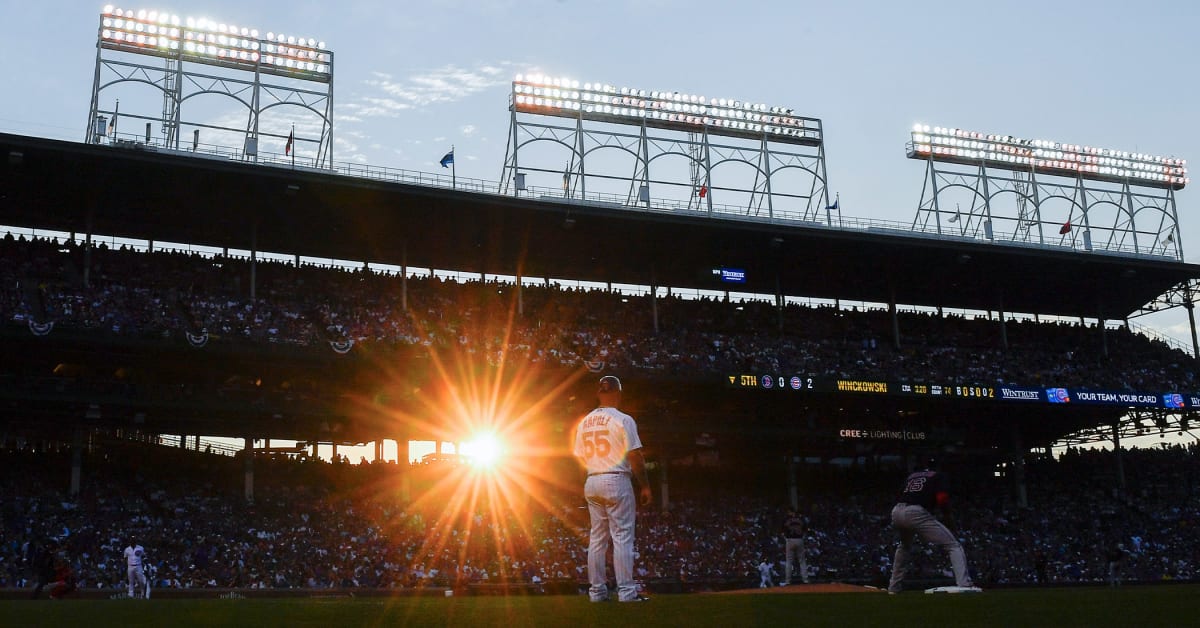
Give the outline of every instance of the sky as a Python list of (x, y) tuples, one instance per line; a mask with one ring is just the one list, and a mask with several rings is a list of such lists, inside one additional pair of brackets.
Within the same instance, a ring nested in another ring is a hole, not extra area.
[[(914, 122), (1200, 160), (1199, 85), (1194, 79), (1200, 52), (1193, 30), (1200, 21), (1200, 4), (1181, 1), (1001, 1), (985, 3), (956, 1), (720, 2), (701, 0), (431, 0), (423, 2), (343, 1), (173, 2), (113, 5), (128, 9), (153, 9), (323, 40), (335, 55), (335, 160), (430, 172), (441, 171), (438, 160), (454, 145), (457, 177), (499, 181), (509, 132), (508, 96), (514, 75), (533, 72), (650, 90), (680, 91), (788, 107), (823, 121), (829, 190), (839, 196), (842, 215), (912, 223), (920, 198), (925, 165), (905, 157), (904, 147)], [(1, 2), (9, 27), (0, 47), (10, 64), (4, 71), (6, 97), (0, 99), (0, 131), (72, 140), (83, 139), (92, 91), (99, 14), (106, 2)], [(1200, 217), (1191, 216), (1196, 192), (1187, 187), (1176, 195), (1185, 261), (1200, 263)], [(1135, 321), (1190, 343), (1186, 313), (1178, 309)], [(118, 97), (133, 106), (139, 96), (111, 88), (101, 94), (103, 109)], [(263, 119), (263, 128), (284, 136), (295, 118)], [(199, 113), (239, 124), (245, 114), (215, 109)]]

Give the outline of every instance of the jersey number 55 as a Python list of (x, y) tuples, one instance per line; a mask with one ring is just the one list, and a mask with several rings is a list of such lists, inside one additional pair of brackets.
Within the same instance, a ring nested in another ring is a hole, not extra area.
[(612, 447), (608, 439), (608, 435), (606, 431), (585, 431), (580, 438), (583, 444), (584, 458), (592, 458), (596, 456), (603, 458), (607, 457), (611, 452)]

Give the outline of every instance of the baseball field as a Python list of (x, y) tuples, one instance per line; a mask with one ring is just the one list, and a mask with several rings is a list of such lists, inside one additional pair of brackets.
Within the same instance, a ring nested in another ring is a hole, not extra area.
[(1038, 626), (1196, 626), (1196, 600), (1200, 598), (1200, 584), (1150, 586), (1094, 587), (992, 590), (981, 594), (933, 595), (915, 591), (892, 596), (876, 591), (813, 593), (789, 589), (762, 594), (752, 591), (723, 594), (658, 595), (648, 602), (631, 604), (590, 604), (584, 596), (388, 597), (350, 597), (263, 599), (192, 599), (114, 600), (76, 599), (0, 602), (0, 626), (84, 626), (88, 628), (147, 626), (255, 626), (504, 626), (513, 628), (532, 626), (787, 626)]

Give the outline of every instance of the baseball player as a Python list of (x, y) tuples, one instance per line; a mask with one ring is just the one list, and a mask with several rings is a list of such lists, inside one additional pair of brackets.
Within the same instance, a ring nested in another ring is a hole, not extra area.
[(1108, 550), (1106, 557), (1108, 576), (1108, 582), (1111, 587), (1121, 586), (1122, 570), (1123, 563), (1127, 555), (1123, 544), (1118, 544)]
[(127, 565), (128, 593), (129, 598), (141, 597), (149, 598), (149, 586), (143, 570), (143, 565), (145, 557), (145, 549), (137, 543), (135, 539), (131, 537), (129, 544), (124, 551), (124, 557)]
[[(590, 538), (588, 552), (589, 598), (593, 603), (608, 600), (606, 580), (606, 555), (611, 539), (618, 597), (619, 602), (647, 601), (646, 597), (638, 594), (633, 578), (633, 558), (637, 501), (644, 506), (650, 504), (652, 495), (646, 475), (641, 443), (634, 418), (616, 409), (622, 394), (621, 380), (613, 376), (604, 376), (599, 381), (597, 395), (600, 404), (579, 421), (573, 434), (573, 453), (588, 473), (584, 490), (590, 517)], [(640, 489), (636, 502), (632, 482), (636, 478)]]
[(760, 575), (760, 588), (770, 588), (774, 586), (773, 579), (774, 570), (773, 566), (764, 557), (757, 566), (757, 569)]
[(809, 583), (804, 542), (805, 528), (804, 519), (797, 511), (789, 510), (784, 521), (783, 528), (785, 539), (785, 577), (784, 584), (792, 584), (793, 575), (797, 571), (793, 568), (798, 566), (798, 572), (804, 584)]
[(48, 584), (50, 587), (49, 597), (56, 600), (61, 599), (65, 595), (73, 592), (77, 590), (77, 584), (74, 572), (70, 564), (70, 561), (64, 550), (57, 554), (54, 559), (54, 580)]
[(900, 535), (900, 543), (896, 550), (888, 592), (894, 594), (901, 591), (903, 579), (907, 569), (914, 537), (918, 536), (924, 541), (942, 548), (949, 555), (957, 587), (942, 588), (948, 592), (981, 592), (979, 588), (974, 586), (968, 573), (965, 555), (961, 545), (949, 529), (931, 513), (936, 509), (949, 509), (949, 495), (944, 476), (935, 470), (935, 461), (929, 460), (907, 477), (899, 498), (891, 513), (892, 523)]
[(49, 539), (42, 543), (32, 542), (28, 549), (30, 556), (29, 561), (34, 570), (37, 582), (36, 586), (30, 599), (37, 599), (44, 588), (51, 586), (55, 581), (56, 570), (55, 559), (55, 554), (57, 550), (57, 544), (55, 540)]

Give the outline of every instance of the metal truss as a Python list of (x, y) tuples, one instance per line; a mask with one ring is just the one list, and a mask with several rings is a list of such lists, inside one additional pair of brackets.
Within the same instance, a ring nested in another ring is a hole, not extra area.
[[(1167, 257), (1183, 261), (1183, 251), (1173, 189), (1142, 186), (1129, 183), (1106, 184), (1081, 177), (1067, 178), (1028, 171), (989, 168), (982, 162), (977, 166), (938, 161), (930, 157), (927, 162), (922, 195), (912, 227), (917, 230), (967, 238), (1064, 247), (1089, 251), (1097, 250)], [(1046, 217), (1046, 211), (1051, 203), (1067, 206), (1067, 216)], [(966, 206), (952, 199), (966, 195)]]
[[(704, 129), (697, 132), (677, 132), (627, 124), (628, 132), (594, 128), (581, 116), (571, 125), (543, 121), (551, 117), (519, 113), (511, 106), (510, 135), (498, 192), (515, 195), (529, 190), (523, 187), (525, 173), (562, 174), (562, 197), (571, 200), (609, 202), (648, 209), (701, 211), (710, 215), (733, 214), (760, 219), (799, 220), (836, 225), (840, 220), (840, 208), (830, 205), (823, 146), (803, 147), (808, 152), (791, 152), (799, 145), (771, 143), (765, 135), (760, 141), (734, 144), (738, 139), (715, 135), (720, 144)], [(633, 158), (634, 167), (627, 177), (589, 171), (588, 164), (601, 151), (624, 153)], [(563, 147), (570, 155), (566, 165), (521, 160), (522, 150), (544, 141)], [(688, 160), (689, 178), (680, 180), (653, 175), (656, 161), (673, 155)], [(606, 198), (588, 191), (588, 182), (603, 179), (629, 183), (624, 198)], [(742, 181), (733, 176), (722, 177), (724, 165), (743, 164), (754, 170), (754, 181)], [(687, 200), (673, 201), (651, 197), (652, 190), (664, 188), (686, 193)], [(726, 191), (750, 200), (739, 206), (722, 205), (719, 200)], [(790, 169), (802, 173), (800, 186), (790, 178), (785, 186), (779, 174)], [(546, 189), (538, 194), (557, 196), (559, 192)]]
[[(1127, 414), (1121, 417), (1115, 427), (1116, 433), (1121, 440), (1125, 439), (1157, 434), (1170, 435), (1183, 433), (1191, 435), (1190, 430), (1200, 426), (1200, 411), (1193, 410), (1183, 411), (1174, 411), (1156, 408), (1131, 408)], [(1054, 447), (1071, 446), (1114, 441), (1114, 425), (1102, 425), (1087, 428), (1061, 438), (1053, 444)]]
[(1179, 307), (1183, 307), (1190, 310), (1194, 308), (1196, 296), (1200, 294), (1200, 279), (1190, 279), (1172, 287), (1151, 302), (1145, 305), (1139, 310), (1128, 317), (1133, 318)]
[(1198, 340), (1195, 316), (1195, 303), (1197, 295), (1200, 295), (1200, 280), (1190, 279), (1169, 289), (1154, 300), (1148, 303), (1132, 314), (1127, 318), (1134, 318), (1183, 306), (1187, 311), (1192, 343), (1193, 357), (1200, 361), (1200, 338)]
[[(275, 107), (299, 107), (320, 119), (320, 132), (317, 138), (294, 136), (294, 146), (316, 144), (315, 159), (304, 161), (318, 167), (333, 168), (333, 64), (330, 56), (328, 82), (275, 77), (261, 73), (185, 60), (179, 53), (171, 54), (157, 51), (152, 55), (112, 49), (102, 39), (97, 42), (97, 54), (85, 142), (95, 144), (129, 141), (180, 150), (182, 126), (241, 134), (244, 138), (240, 155), (243, 160), (257, 161), (261, 117)], [(231, 127), (183, 117), (183, 104), (197, 97), (211, 94), (224, 96), (240, 104), (248, 112), (245, 127)], [(101, 106), (101, 94), (110, 88), (133, 84), (148, 85), (160, 91), (163, 99), (162, 111), (156, 115), (138, 111), (111, 109)], [(160, 137), (152, 137), (148, 134), (108, 132), (101, 120), (110, 119), (121, 118), (160, 123)], [(299, 86), (324, 83), (323, 90)], [(268, 134), (285, 141), (289, 135)]]

